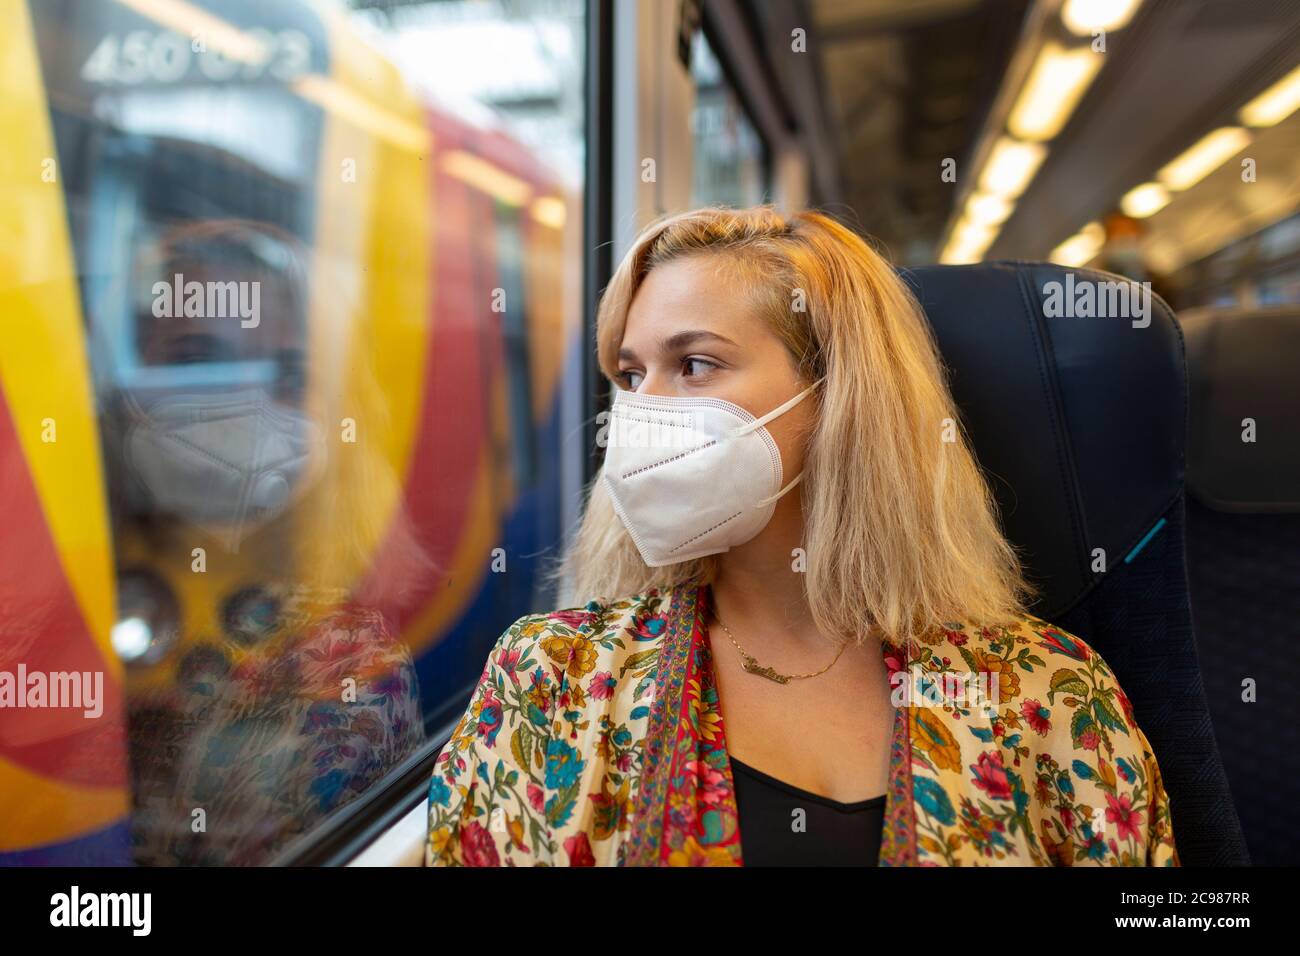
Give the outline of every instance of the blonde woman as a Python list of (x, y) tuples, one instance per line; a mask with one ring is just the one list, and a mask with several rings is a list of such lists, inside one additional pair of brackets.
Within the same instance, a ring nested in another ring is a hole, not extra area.
[(573, 590), (566, 609), (525, 616), (508, 627), (492, 651), (464, 717), (438, 758), (430, 788), (428, 865), (1178, 865), (1169, 808), (1157, 762), (1113, 673), (1087, 643), (1025, 612), (1027, 587), (958, 420), (926, 321), (894, 271), (859, 236), (815, 211), (784, 218), (769, 206), (746, 210), (708, 208), (662, 218), (643, 230), (613, 277), (599, 307), (599, 364), (617, 389), (601, 434), (606, 458), (561, 571)]

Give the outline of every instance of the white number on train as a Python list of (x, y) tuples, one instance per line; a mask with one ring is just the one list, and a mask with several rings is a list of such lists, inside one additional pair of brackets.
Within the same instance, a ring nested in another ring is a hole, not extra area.
[(261, 54), (238, 59), (210, 45), (200, 53), (193, 53), (190, 40), (172, 31), (156, 32), (141, 30), (121, 35), (110, 33), (101, 40), (82, 67), (81, 76), (86, 81), (103, 85), (134, 85), (146, 83), (173, 83), (185, 78), (194, 60), (205, 79), (218, 82), (234, 79), (254, 80), (268, 76), (280, 81), (290, 81), (307, 73), (311, 63), (311, 44), (307, 36), (296, 30), (275, 32), (254, 28), (245, 34), (252, 42), (249, 47)]

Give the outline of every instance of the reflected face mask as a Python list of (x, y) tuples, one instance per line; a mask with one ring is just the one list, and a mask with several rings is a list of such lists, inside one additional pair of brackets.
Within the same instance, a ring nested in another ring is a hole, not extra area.
[(821, 379), (758, 419), (735, 403), (716, 398), (643, 395), (627, 390), (616, 390), (611, 407), (603, 479), (616, 511), (648, 567), (659, 567), (729, 550), (754, 538), (770, 522), (777, 500), (802, 480), (803, 471), (782, 488), (783, 472), (779, 448), (765, 425), (797, 404), (825, 380)]
[(218, 394), (177, 395), (152, 403), (126, 435), (126, 462), (148, 494), (154, 511), (175, 515), (197, 525), (257, 526), (282, 513), (302, 487), (323, 442), (318, 427), (301, 413), (268, 401), (264, 394), (257, 390)]

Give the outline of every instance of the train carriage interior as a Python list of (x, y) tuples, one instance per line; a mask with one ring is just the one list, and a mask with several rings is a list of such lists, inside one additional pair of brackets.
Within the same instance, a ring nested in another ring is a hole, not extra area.
[[(596, 425), (611, 396), (594, 358), (599, 293), (640, 228), (661, 214), (708, 205), (820, 208), (870, 239), (915, 291), (934, 330), (961, 412), (1006, 528), (1041, 593), (1034, 610), (1090, 641), (1115, 666), (1161, 758), (1186, 866), (1298, 864), (1300, 620), (1300, 5), (1288, 0), (0, 0), (0, 321), (0, 670), (100, 672), (96, 720), (59, 708), (0, 710), (0, 865), (225, 866), (424, 864), (430, 775), (503, 628), (528, 613), (557, 607), (552, 570), (599, 466)], [(1106, 290), (1119, 318), (1073, 291), (1081, 276)]]

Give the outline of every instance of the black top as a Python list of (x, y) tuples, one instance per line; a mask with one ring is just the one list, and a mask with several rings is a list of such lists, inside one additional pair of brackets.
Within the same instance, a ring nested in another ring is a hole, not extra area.
[[(731, 762), (741, 834), (742, 862), (744, 866), (877, 866), (885, 802), (885, 795), (852, 803), (842, 803), (793, 786), (747, 765), (731, 756)], [(802, 822), (793, 814), (797, 808), (804, 811)]]

